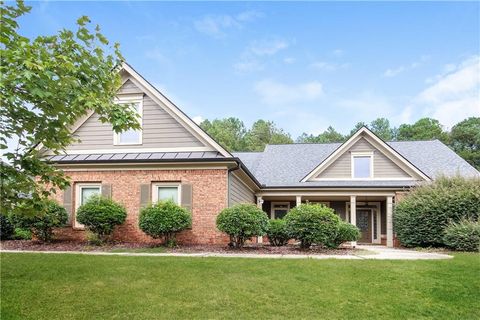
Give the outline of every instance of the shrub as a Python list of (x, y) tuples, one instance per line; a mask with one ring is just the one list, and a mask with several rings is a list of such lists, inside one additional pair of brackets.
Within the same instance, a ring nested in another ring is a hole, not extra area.
[(464, 219), (469, 219), (478, 220), (480, 212), (480, 179), (467, 179), (459, 177), (447, 178), (443, 177), (428, 185), (425, 185), (414, 188), (405, 198), (396, 205), (394, 216), (394, 228), (401, 243), (406, 246), (410, 247), (417, 246), (424, 247), (435, 246), (444, 246), (444, 241), (443, 237), (445, 229), (450, 222), (458, 222)]
[(290, 210), (285, 217), (287, 225), (287, 229), (291, 237), (301, 241), (301, 248), (307, 249), (313, 244), (320, 244), (329, 247), (334, 247), (337, 233), (341, 219), (335, 214), (334, 210), (325, 206), (317, 204), (302, 204)]
[(480, 222), (471, 220), (463, 220), (459, 222), (453, 222), (448, 225), (445, 230), (444, 239), (444, 243), (449, 247), (456, 250), (463, 251), (480, 251)]
[(230, 236), (230, 242), (233, 247), (238, 248), (243, 247), (245, 240), (252, 237), (265, 235), (268, 229), (268, 218), (263, 211), (253, 204), (238, 204), (221, 211), (217, 218), (216, 223), (218, 229), (226, 233)]
[(85, 226), (88, 230), (97, 235), (100, 240), (103, 241), (107, 240), (109, 236), (113, 233), (115, 227), (124, 223), (127, 215), (125, 208), (119, 204), (110, 199), (96, 195), (91, 197), (87, 202), (78, 208), (77, 213), (77, 221)]
[(2, 240), (11, 239), (14, 233), (14, 226), (10, 220), (6, 215), (0, 214), (0, 239)]
[(31, 240), (32, 238), (32, 233), (29, 229), (23, 228), (15, 228), (14, 234), (13, 237), (16, 240)]
[(360, 232), (359, 228), (349, 223), (341, 221), (339, 225), (339, 227), (334, 243), (335, 243), (335, 247), (337, 247), (341, 244), (348, 241), (357, 241), (360, 237)]
[(164, 237), (166, 245), (171, 246), (177, 245), (175, 237), (177, 233), (191, 226), (191, 215), (189, 211), (171, 201), (166, 201), (164, 202), (160, 202), (143, 208), (140, 213), (139, 226), (142, 231), (154, 238)]
[(286, 221), (282, 219), (270, 219), (269, 222), (268, 226), (267, 235), (271, 244), (275, 246), (283, 246), (287, 244), (290, 237), (288, 233), (287, 228)]
[[(53, 229), (57, 227), (64, 227), (68, 220), (68, 214), (64, 207), (61, 206), (56, 202), (52, 200), (47, 200), (44, 204), (44, 209), (33, 216), (27, 215), (23, 216), (17, 215), (11, 218), (15, 221), (15, 225), (20, 229), (27, 229), (38, 239), (45, 242), (51, 241), (53, 237)], [(20, 237), (27, 236), (27, 233), (20, 231), (21, 235)]]

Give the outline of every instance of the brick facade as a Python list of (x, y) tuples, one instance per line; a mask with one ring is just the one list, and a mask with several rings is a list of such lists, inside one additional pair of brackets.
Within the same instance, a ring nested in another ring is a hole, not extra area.
[[(177, 238), (180, 244), (228, 244), (228, 237), (216, 229), (216, 218), (219, 212), (227, 206), (228, 200), (228, 192), (227, 169), (144, 170), (131, 170), (97, 171), (93, 169), (89, 171), (70, 171), (65, 173), (71, 178), (72, 186), (72, 198), (75, 202), (75, 183), (93, 182), (111, 185), (111, 191), (112, 199), (122, 204), (127, 209), (127, 218), (125, 223), (117, 228), (112, 239), (129, 242), (159, 242), (144, 234), (138, 227), (138, 219), (140, 207), (140, 185), (155, 182), (176, 182), (192, 184), (192, 228), (181, 232)], [(85, 231), (77, 230), (69, 227), (57, 230), (57, 234), (60, 238), (76, 240), (85, 239)], [(63, 204), (63, 192), (59, 192), (56, 196), (56, 200)]]

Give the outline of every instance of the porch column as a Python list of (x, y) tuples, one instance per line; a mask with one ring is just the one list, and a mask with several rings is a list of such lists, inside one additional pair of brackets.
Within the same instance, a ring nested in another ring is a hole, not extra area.
[(296, 206), (302, 205), (301, 204), (302, 200), (302, 196), (296, 196)]
[[(262, 197), (261, 196), (257, 196), (257, 207), (260, 209), (262, 209), (263, 205), (263, 201), (264, 202)], [(263, 243), (263, 236), (259, 236), (258, 238), (257, 236), (257, 243)]]
[(386, 199), (386, 214), (387, 226), (386, 224), (387, 232), (387, 247), (393, 247), (393, 197), (389, 195)]
[[(356, 226), (356, 196), (350, 196), (350, 222), (351, 224)], [(356, 247), (356, 241), (352, 241), (351, 244), (352, 247)]]

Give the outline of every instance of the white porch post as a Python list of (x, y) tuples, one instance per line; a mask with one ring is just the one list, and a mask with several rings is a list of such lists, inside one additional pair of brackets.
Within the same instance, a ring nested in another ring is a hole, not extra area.
[(296, 196), (296, 206), (297, 206), (301, 205), (302, 197), (303, 196), (298, 195), (300, 196)]
[(386, 211), (387, 227), (386, 225), (387, 231), (387, 247), (393, 247), (393, 199), (392, 195), (387, 197), (386, 206)]
[[(264, 201), (262, 197), (261, 196), (257, 196), (257, 207), (260, 209), (262, 209), (262, 206)], [(259, 236), (258, 238), (257, 236), (257, 243), (263, 243), (263, 236)]]
[[(351, 224), (356, 226), (356, 196), (350, 196), (350, 222)], [(352, 241), (351, 244), (352, 247), (356, 247), (356, 241)]]

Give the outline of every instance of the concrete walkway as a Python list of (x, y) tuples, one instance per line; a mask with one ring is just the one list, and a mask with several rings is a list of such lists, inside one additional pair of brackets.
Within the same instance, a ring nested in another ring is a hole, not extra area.
[(279, 254), (259, 254), (237, 253), (145, 253), (123, 252), (80, 251), (37, 251), (15, 250), (0, 250), (0, 252), (9, 253), (31, 253), (54, 254), (78, 254), (87, 255), (110, 256), (139, 256), (172, 257), (195, 257), (206, 258), (211, 257), (234, 258), (248, 258), (271, 259), (337, 259), (360, 260), (368, 259), (389, 260), (424, 260), (447, 259), (453, 258), (453, 256), (443, 254), (400, 249), (388, 248), (381, 246), (359, 245), (357, 248), (367, 251), (363, 253), (361, 250), (358, 254), (342, 255), (331, 255), (309, 254), (302, 255), (298, 254), (285, 255)]

